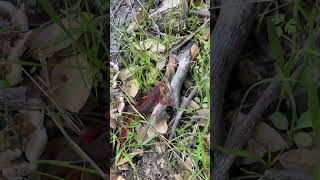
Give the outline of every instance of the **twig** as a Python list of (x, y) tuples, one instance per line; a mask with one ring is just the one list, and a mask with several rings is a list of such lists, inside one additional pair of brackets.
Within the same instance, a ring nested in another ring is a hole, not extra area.
[[(178, 107), (180, 104), (180, 93), (182, 84), (185, 80), (186, 76), (189, 71), (191, 59), (191, 53), (190, 48), (193, 43), (189, 42), (191, 43), (186, 48), (181, 54), (177, 56), (178, 62), (179, 60), (179, 65), (175, 75), (173, 77), (171, 81), (169, 91), (165, 96), (173, 100), (172, 104)], [(165, 111), (168, 106), (168, 104), (164, 104), (158, 103), (153, 110), (153, 111), (150, 118), (151, 124), (155, 123), (160, 118), (158, 117), (162, 117), (162, 113)]]
[(193, 33), (188, 35), (186, 39), (182, 41), (179, 45), (170, 51), (169, 54), (175, 53), (177, 51), (184, 45), (189, 41), (198, 33), (210, 22), (210, 18), (209, 18)]
[[(174, 122), (172, 126), (171, 133), (169, 137), (169, 140), (172, 140), (173, 136), (174, 136), (175, 130), (178, 125), (179, 121), (181, 118), (184, 112), (183, 110), (179, 110), (176, 115), (173, 121)], [(185, 109), (188, 105), (193, 97), (196, 95), (197, 91), (197, 87), (195, 87), (186, 99), (181, 103), (181, 107), (179, 108), (184, 109)]]

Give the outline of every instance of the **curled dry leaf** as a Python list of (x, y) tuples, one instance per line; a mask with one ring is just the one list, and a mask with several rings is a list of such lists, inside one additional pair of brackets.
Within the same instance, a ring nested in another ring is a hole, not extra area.
[(209, 113), (209, 109), (205, 108), (206, 109), (201, 109), (197, 110), (198, 115), (202, 117), (208, 117)]
[(121, 70), (119, 74), (119, 78), (124, 82), (128, 79), (134, 75), (129, 71), (131, 70), (128, 69), (125, 69)]
[(12, 161), (19, 158), (22, 154), (22, 151), (20, 149), (16, 149), (12, 150), (9, 149), (5, 151), (0, 153), (0, 167), (1, 169), (7, 167), (9, 167), (11, 165), (11, 161)]
[(167, 133), (168, 129), (167, 119), (168, 121), (169, 117), (169, 116), (165, 111), (162, 116), (159, 120), (159, 121), (154, 124), (153, 127), (155, 130), (161, 134), (163, 134)]
[[(285, 141), (282, 137), (277, 131), (267, 124), (263, 122), (260, 122), (256, 127), (252, 137), (249, 140), (247, 146), (247, 150), (261, 157), (263, 157), (265, 153), (269, 151), (274, 152), (282, 150), (288, 147), (287, 143)], [(244, 164), (250, 164), (256, 162), (255, 160), (248, 159), (244, 159), (239, 163)]]
[(25, 145), (25, 149), (24, 149), (26, 157), (30, 162), (35, 162), (33, 161), (39, 160), (41, 155), (44, 151), (48, 141), (47, 133), (46, 130), (43, 125), (43, 118), (42, 114), (39, 110), (35, 110), (33, 111), (21, 111), (20, 113), (20, 117), (23, 118), (23, 127), (26, 139), (24, 141)]
[(126, 82), (125, 85), (125, 89), (129, 96), (134, 97), (136, 96), (139, 91), (139, 87), (137, 81), (134, 79), (131, 80)]
[(192, 61), (195, 60), (195, 59), (198, 55), (200, 51), (200, 49), (197, 43), (194, 43), (191, 48), (191, 51)]
[[(28, 47), (31, 51), (33, 56), (34, 57), (38, 59), (43, 57), (48, 57), (52, 56), (55, 52), (57, 52), (66, 48), (72, 44), (72, 39), (66, 35), (62, 28), (58, 25), (53, 23), (52, 24), (48, 24), (38, 29), (32, 31), (32, 34), (31, 34), (27, 43)], [(62, 22), (67, 29), (75, 29), (80, 27), (78, 22), (73, 18), (65, 18), (61, 20), (63, 21)], [(73, 36), (73, 39), (78, 39), (81, 35), (81, 31), (77, 30), (76, 33), (72, 32)]]
[(177, 65), (177, 58), (175, 54), (170, 54), (169, 57), (169, 61), (167, 67), (166, 66), (165, 77), (169, 80), (171, 80), (173, 76), (175, 73), (175, 69)]
[(91, 89), (92, 85), (92, 79), (91, 74), (88, 73), (89, 66), (87, 60), (83, 56), (77, 55), (79, 56), (73, 56), (64, 58), (60, 65), (71, 65), (80, 66), (82, 70), (75, 68), (63, 68), (59, 66), (54, 67), (54, 68), (50, 74), (51, 83), (53, 87), (52, 94), (56, 101), (62, 105), (66, 109), (72, 112), (78, 112), (83, 106), (86, 102), (90, 94)]
[(24, 32), (28, 30), (28, 21), (27, 17), (24, 12), (24, 11), (17, 9), (11, 2), (7, 1), (0, 1), (0, 17), (3, 17), (3, 19), (9, 19), (12, 30), (16, 30)]
[(117, 174), (113, 171), (110, 171), (110, 180), (124, 180), (126, 179), (122, 176)]
[(166, 63), (166, 60), (162, 58), (161, 58), (157, 60), (156, 63), (156, 68), (160, 70), (161, 70), (165, 67)]
[(131, 22), (133, 23), (130, 23), (126, 31), (128, 34), (132, 33), (137, 30), (139, 26), (138, 25), (136, 22)]
[[(190, 100), (188, 107), (188, 110), (193, 111), (195, 111), (201, 108), (198, 103), (197, 104), (194, 100)], [(185, 97), (183, 97), (183, 101), (184, 101), (188, 98)]]
[[(132, 158), (138, 155), (144, 154), (142, 153), (145, 152), (141, 149), (135, 148), (136, 149), (132, 149), (132, 150), (128, 155)], [(128, 159), (124, 157), (122, 157), (117, 164), (117, 166), (119, 166), (123, 165), (128, 162)]]
[(140, 142), (144, 142), (146, 140), (147, 136), (147, 132), (149, 129), (149, 127), (148, 126), (144, 126), (141, 124), (139, 124), (136, 128), (136, 132), (138, 133), (138, 137), (137, 137)]
[(166, 48), (165, 46), (159, 43), (155, 44), (154, 43), (151, 47), (151, 52), (156, 53), (156, 52), (163, 53), (165, 52)]
[(189, 157), (185, 159), (184, 164), (185, 162), (185, 167), (190, 171), (192, 171), (193, 167), (193, 162), (191, 158)]
[(125, 108), (125, 104), (123, 94), (121, 94), (121, 95), (116, 97), (116, 101), (118, 113), (119, 111), (120, 113), (123, 112), (124, 108)]
[(28, 163), (24, 162), (26, 163), (21, 163), (15, 164), (10, 167), (4, 168), (2, 170), (2, 175), (7, 178), (11, 180), (15, 179), (23, 179), (24, 176), (27, 176), (31, 174), (35, 171), (37, 170), (37, 168), (36, 164), (30, 163)]
[(126, 164), (123, 164), (119, 166), (118, 167), (119, 170), (122, 171), (128, 171), (130, 169), (128, 163), (124, 163)]
[(267, 150), (270, 147), (271, 152), (273, 152), (281, 150), (287, 148), (288, 146), (286, 142), (282, 137), (277, 131), (267, 124), (263, 122), (261, 122), (258, 124), (257, 125), (253, 135), (253, 139), (258, 142), (260, 142)]
[(183, 180), (183, 176), (179, 174), (175, 174), (177, 175), (174, 175), (175, 180)]
[(116, 126), (117, 128), (116, 123), (114, 118), (110, 118), (110, 127), (115, 130), (116, 130)]
[(154, 53), (158, 52), (161, 53), (165, 52), (166, 48), (163, 44), (159, 43), (157, 40), (153, 39), (147, 39), (143, 41), (142, 41), (138, 44), (134, 44), (134, 47), (138, 50), (143, 51), (141, 50), (146, 50), (150, 49), (151, 52)]

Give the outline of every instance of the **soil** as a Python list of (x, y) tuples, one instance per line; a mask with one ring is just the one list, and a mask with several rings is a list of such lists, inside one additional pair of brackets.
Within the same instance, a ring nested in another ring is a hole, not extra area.
[[(149, 151), (144, 153), (137, 161), (136, 166), (137, 170), (136, 174), (134, 171), (129, 171), (123, 175), (128, 179), (133, 179), (154, 180), (164, 180), (175, 179), (173, 175), (180, 174), (182, 173), (183, 167), (179, 164), (177, 163), (173, 164), (169, 164), (170, 155), (172, 153), (164, 152), (166, 153), (161, 153), (156, 150), (154, 148)], [(170, 160), (170, 162), (175, 162), (174, 157)]]

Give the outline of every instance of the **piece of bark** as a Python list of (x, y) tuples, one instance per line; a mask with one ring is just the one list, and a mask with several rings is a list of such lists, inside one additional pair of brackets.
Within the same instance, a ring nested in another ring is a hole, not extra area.
[[(211, 103), (211, 112), (213, 119), (211, 126), (213, 129), (213, 145), (223, 145), (225, 134), (224, 124), (222, 115), (223, 109), (225, 91), (232, 68), (237, 61), (242, 48), (248, 37), (249, 33), (252, 28), (255, 17), (254, 15), (255, 9), (255, 3), (245, 3), (248, 1), (232, 0), (223, 1), (219, 17), (211, 36), (211, 71), (211, 80), (210, 89), (212, 90)], [(220, 153), (214, 152), (215, 156), (211, 169), (216, 169), (215, 159)]]

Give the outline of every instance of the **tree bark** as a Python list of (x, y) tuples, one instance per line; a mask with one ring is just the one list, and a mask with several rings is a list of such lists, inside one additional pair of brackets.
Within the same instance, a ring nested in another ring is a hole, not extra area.
[[(211, 126), (213, 129), (213, 141), (212, 145), (223, 145), (225, 137), (225, 129), (222, 115), (223, 111), (223, 106), (226, 87), (231, 71), (234, 65), (239, 59), (240, 52), (248, 37), (255, 19), (255, 3), (248, 3), (248, 0), (226, 0), (222, 1), (220, 13), (219, 17), (211, 36), (211, 83), (210, 87), (212, 91), (211, 101), (211, 114), (213, 118), (211, 122)], [(216, 168), (217, 168), (216, 160), (219, 155), (219, 152), (213, 152), (214, 156), (211, 165), (212, 173), (211, 171), (212, 178)], [(215, 180), (226, 179), (226, 178), (215, 179)]]

